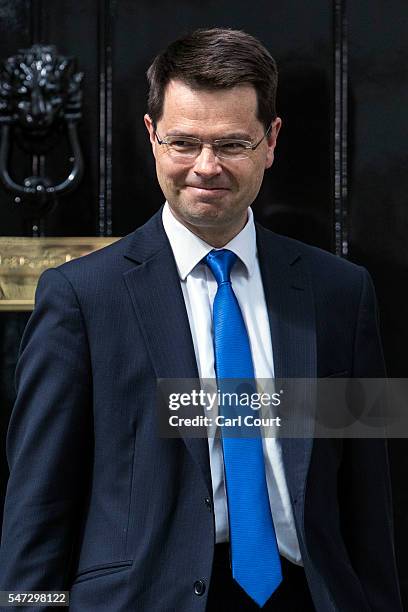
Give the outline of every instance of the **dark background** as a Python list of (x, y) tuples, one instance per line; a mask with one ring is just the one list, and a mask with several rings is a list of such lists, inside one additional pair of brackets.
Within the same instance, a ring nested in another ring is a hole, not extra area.
[[(406, 280), (408, 261), (406, 242), (408, 223), (407, 121), (408, 11), (406, 0), (358, 2), (335, 0), (268, 0), (256, 2), (207, 0), (206, 4), (184, 0), (174, 3), (140, 0), (0, 0), (0, 60), (34, 43), (55, 44), (62, 55), (74, 56), (85, 75), (83, 115), (79, 130), (86, 171), (79, 188), (59, 201), (57, 208), (42, 221), (37, 231), (22, 215), (12, 196), (0, 187), (0, 234), (4, 236), (42, 235), (49, 236), (122, 236), (146, 221), (162, 205), (163, 197), (156, 182), (153, 160), (143, 122), (146, 100), (145, 70), (159, 49), (181, 34), (197, 27), (221, 26), (241, 28), (261, 39), (281, 66), (278, 108), (283, 124), (273, 168), (266, 174), (264, 184), (254, 207), (256, 218), (272, 229), (326, 249), (367, 267), (373, 277), (379, 300), (384, 346), (389, 376), (408, 377), (408, 367), (405, 355), (408, 337)], [(391, 440), (390, 454), (394, 496), (396, 542), (403, 597), (408, 603), (408, 540), (407, 441)], [(0, 313), (0, 356), (1, 448), (14, 396), (13, 377), (19, 342), (28, 315), (24, 313)], [(27, 176), (27, 160), (14, 150), (11, 171), (17, 178)], [(62, 146), (48, 162), (56, 174), (67, 166), (66, 151)], [(1, 458), (2, 492), (6, 483), (7, 471), (4, 454)]]

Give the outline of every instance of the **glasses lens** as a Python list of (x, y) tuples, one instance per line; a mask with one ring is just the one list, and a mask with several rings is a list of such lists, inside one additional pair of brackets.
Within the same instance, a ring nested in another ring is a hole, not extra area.
[(182, 157), (190, 158), (195, 157), (199, 155), (201, 150), (201, 144), (199, 140), (194, 139), (173, 137), (169, 137), (166, 142), (167, 142), (168, 149), (171, 154), (176, 157)]
[(232, 140), (225, 140), (214, 143), (214, 152), (219, 158), (228, 159), (244, 159), (248, 157), (248, 143), (242, 141)]

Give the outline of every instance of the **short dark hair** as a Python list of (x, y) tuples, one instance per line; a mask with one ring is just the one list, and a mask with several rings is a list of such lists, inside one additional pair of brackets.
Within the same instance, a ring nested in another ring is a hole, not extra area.
[(212, 29), (200, 29), (171, 43), (164, 51), (157, 55), (147, 72), (149, 85), (148, 112), (155, 126), (162, 115), (166, 85), (173, 79), (178, 79), (194, 89), (213, 90), (233, 87), (238, 85), (249, 84), (255, 88), (257, 96), (257, 117), (267, 129), (276, 116), (276, 94), (278, 75), (276, 62), (264, 46), (254, 37), (240, 30), (214, 28)]

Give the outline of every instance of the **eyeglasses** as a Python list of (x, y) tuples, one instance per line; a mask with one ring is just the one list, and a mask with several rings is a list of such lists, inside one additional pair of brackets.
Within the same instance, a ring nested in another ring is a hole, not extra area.
[(211, 146), (214, 155), (221, 159), (234, 160), (247, 159), (250, 155), (268, 135), (272, 127), (272, 122), (269, 127), (260, 140), (254, 144), (246, 140), (232, 139), (217, 139), (211, 142), (202, 140), (198, 138), (186, 136), (170, 136), (160, 139), (159, 135), (155, 132), (156, 139), (159, 145), (165, 145), (169, 153), (174, 159), (182, 161), (182, 160), (191, 161), (199, 156), (204, 144)]

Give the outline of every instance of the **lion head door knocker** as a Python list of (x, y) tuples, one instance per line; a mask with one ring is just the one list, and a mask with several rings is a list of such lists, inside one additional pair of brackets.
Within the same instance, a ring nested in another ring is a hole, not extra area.
[[(15, 201), (33, 216), (41, 217), (55, 205), (58, 197), (75, 188), (81, 179), (83, 168), (83, 160), (77, 130), (77, 123), (81, 116), (82, 95), (81, 86), (83, 73), (76, 72), (75, 60), (58, 54), (54, 46), (35, 45), (28, 49), (21, 50), (0, 65), (0, 179), (6, 188), (13, 193)], [(51, 158), (59, 147), (65, 152), (64, 141), (68, 143), (67, 166), (64, 176), (53, 180), (48, 174)], [(12, 157), (12, 151), (14, 144), (30, 158), (23, 167), (30, 167), (30, 176), (22, 174), (20, 180), (14, 177), (21, 168), (10, 168)]]

